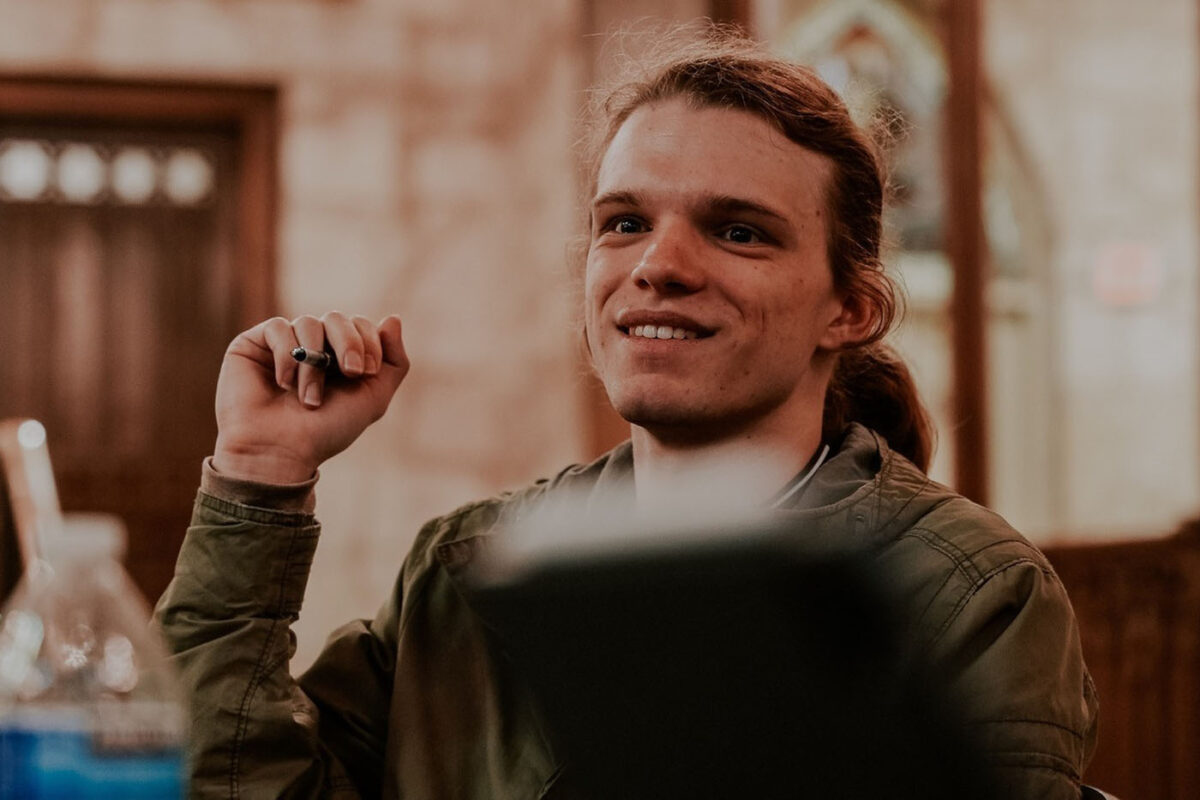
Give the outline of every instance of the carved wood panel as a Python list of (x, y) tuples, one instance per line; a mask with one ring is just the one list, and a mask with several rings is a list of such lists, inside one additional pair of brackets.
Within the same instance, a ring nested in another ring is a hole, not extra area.
[(1149, 800), (1192, 800), (1200, 796), (1200, 622), (1200, 525), (1196, 523), (1172, 537), (1152, 541), (1050, 548), (1046, 552), (1067, 589), (1079, 621), (1084, 654), (1100, 696), (1099, 745), (1085, 777), (1087, 782), (1122, 797)]

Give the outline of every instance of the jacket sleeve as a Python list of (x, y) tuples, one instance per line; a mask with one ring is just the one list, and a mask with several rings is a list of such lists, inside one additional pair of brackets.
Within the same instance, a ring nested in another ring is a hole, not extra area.
[(987, 761), (993, 766), (1000, 798), (1046, 798), (1050, 800), (1079, 800), (1081, 775), (1095, 747), (1097, 702), (1094, 686), (1084, 664), (1076, 620), (1062, 585), (1045, 560), (1031, 548), (1029, 553), (999, 563), (968, 581), (934, 644), (935, 663), (942, 665)]
[(295, 682), (288, 669), (296, 644), (290, 625), (298, 616), (319, 531), (315, 518), (305, 511), (274, 511), (199, 493), (191, 524), (179, 556), (175, 576), (154, 612), (190, 701), (192, 798), (354, 798), (378, 796), (395, 646), (378, 632), (393, 629), (387, 618), (399, 608), (398, 596), (384, 607), (376, 621), (353, 623), (336, 632), (310, 672), (312, 685)]

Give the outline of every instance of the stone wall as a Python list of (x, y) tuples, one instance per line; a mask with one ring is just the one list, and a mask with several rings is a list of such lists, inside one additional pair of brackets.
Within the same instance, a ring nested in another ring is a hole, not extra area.
[[(359, 607), (373, 606), (388, 588), (421, 520), (547, 473), (582, 455), (578, 347), (570, 325), (574, 310), (573, 280), (563, 255), (576, 218), (572, 141), (578, 89), (577, 17), (570, 0), (540, 3), (516, 17), (497, 4), (406, 2), (397, 22), (402, 53), (394, 106), (400, 121), (389, 151), (395, 166), (383, 180), (393, 184), (388, 228), (396, 261), (350, 282), (346, 289), (379, 314), (393, 308), (401, 313), (413, 369), (381, 428), (325, 469), (319, 511), (331, 533), (339, 522), (350, 530), (340, 560), (323, 552), (309, 589), (310, 597), (333, 597), (358, 574), (365, 574)], [(309, 604), (309, 630), (323, 633), (346, 617), (345, 611), (324, 614), (320, 602)], [(363, 114), (378, 114), (379, 103), (366, 102)], [(313, 290), (318, 275), (299, 282)]]
[(329, 629), (354, 616), (371, 615), (390, 587), (411, 539), (424, 518), (556, 469), (583, 456), (578, 347), (571, 325), (576, 295), (563, 253), (575, 221), (573, 150), (581, 61), (579, 10), (573, 0), (556, 0), (523, 6), (519, 15), (496, 4), (431, 0), (330, 2), (162, 0), (2, 0), (0, 12), (0, 70), (68, 75), (270, 83), (282, 89), (278, 284), (280, 313), (289, 316), (335, 309), (375, 316), (400, 312), (413, 369), (388, 415), (364, 439), (323, 468), (317, 507), (325, 528), (299, 629), (299, 665), (309, 660)]

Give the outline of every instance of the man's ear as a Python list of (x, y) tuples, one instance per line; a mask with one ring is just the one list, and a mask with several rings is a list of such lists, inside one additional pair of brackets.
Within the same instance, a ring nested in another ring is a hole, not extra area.
[(818, 342), (820, 348), (832, 351), (839, 351), (870, 339), (875, 332), (878, 314), (877, 309), (868, 301), (859, 294), (848, 294), (840, 298), (840, 306), (836, 311), (835, 315), (827, 325)]

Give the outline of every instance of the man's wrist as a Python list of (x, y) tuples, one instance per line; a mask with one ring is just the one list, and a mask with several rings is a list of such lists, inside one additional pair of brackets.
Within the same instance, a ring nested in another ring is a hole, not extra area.
[(285, 486), (299, 484), (313, 479), (316, 473), (316, 466), (277, 451), (232, 448), (224, 445), (219, 437), (211, 459), (213, 468), (223, 475), (234, 479), (262, 484)]
[(314, 488), (318, 478), (316, 474), (304, 481), (284, 483), (266, 482), (247, 479), (226, 473), (216, 465), (214, 457), (205, 458), (200, 487), (201, 491), (214, 497), (243, 505), (289, 512), (297, 511), (311, 514), (315, 506)]

